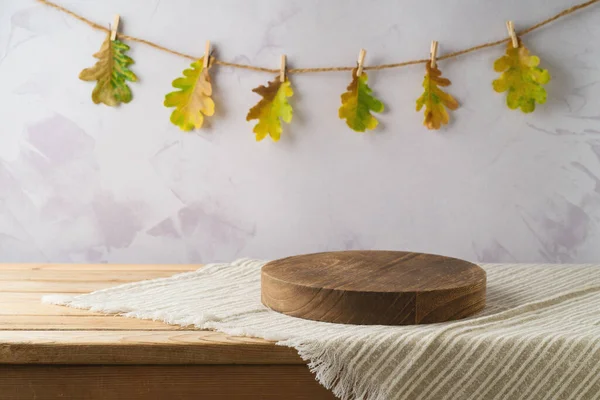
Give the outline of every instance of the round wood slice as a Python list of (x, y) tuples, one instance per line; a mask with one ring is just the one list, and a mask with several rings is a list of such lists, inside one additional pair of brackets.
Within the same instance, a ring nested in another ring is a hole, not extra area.
[(269, 262), (262, 268), (261, 279), (262, 303), (273, 310), (295, 317), (328, 322), (354, 324), (410, 325), (442, 322), (464, 318), (481, 310), (485, 307), (486, 272), (473, 263), (453, 258), (428, 254), (393, 251), (340, 251), (295, 256)]

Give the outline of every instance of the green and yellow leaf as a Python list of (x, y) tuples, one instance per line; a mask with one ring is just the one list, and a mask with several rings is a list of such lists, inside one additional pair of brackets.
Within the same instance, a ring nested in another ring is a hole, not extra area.
[(353, 80), (347, 88), (348, 91), (341, 95), (342, 106), (339, 109), (339, 118), (345, 119), (348, 126), (352, 129), (358, 132), (364, 132), (368, 129), (370, 130), (376, 128), (378, 124), (377, 120), (370, 112), (378, 113), (384, 111), (384, 106), (382, 102), (375, 98), (372, 94), (372, 90), (367, 84), (368, 79), (367, 74), (363, 72), (358, 78), (356, 67), (352, 72)]
[(539, 57), (530, 55), (528, 49), (519, 42), (519, 47), (514, 48), (509, 40), (505, 55), (495, 61), (494, 66), (495, 71), (502, 73), (500, 77), (493, 81), (493, 87), (496, 92), (508, 92), (506, 102), (510, 109), (520, 108), (522, 112), (527, 113), (533, 112), (535, 108), (535, 103), (544, 104), (547, 96), (546, 91), (542, 86), (550, 81), (550, 76), (549, 71), (538, 67), (540, 61)]
[(93, 56), (99, 60), (93, 67), (85, 69), (80, 73), (79, 78), (85, 81), (97, 81), (96, 85), (92, 93), (92, 99), (95, 104), (103, 103), (109, 106), (117, 106), (122, 103), (129, 103), (132, 99), (132, 93), (126, 81), (134, 82), (137, 81), (137, 77), (128, 67), (135, 62), (130, 57), (124, 54), (131, 48), (119, 40), (110, 41), (110, 34), (109, 32), (99, 51)]
[(293, 95), (293, 90), (290, 82), (287, 78), (283, 83), (278, 76), (273, 81), (269, 82), (267, 86), (260, 86), (252, 90), (263, 98), (254, 106), (250, 109), (245, 120), (250, 121), (256, 119), (258, 121), (253, 130), (256, 136), (256, 141), (262, 141), (268, 134), (275, 142), (281, 138), (282, 128), (281, 120), (287, 123), (291, 122), (293, 114), (293, 110), (287, 99)]
[(172, 82), (172, 86), (178, 90), (169, 93), (165, 96), (164, 105), (167, 107), (175, 107), (171, 115), (170, 119), (172, 123), (184, 131), (188, 131), (201, 128), (203, 124), (205, 116), (210, 116), (214, 115), (215, 109), (215, 104), (211, 97), (212, 95), (212, 86), (210, 76), (208, 72), (210, 68), (210, 63), (207, 69), (203, 69), (203, 58), (191, 63), (191, 68), (183, 70), (184, 76), (176, 79)]
[(426, 65), (426, 74), (423, 83), (424, 92), (419, 98), (416, 103), (416, 110), (419, 111), (425, 106), (424, 117), (424, 125), (429, 129), (440, 129), (441, 125), (449, 123), (449, 115), (446, 109), (454, 110), (458, 108), (459, 104), (451, 95), (440, 89), (440, 87), (446, 87), (452, 84), (449, 79), (441, 77), (442, 73), (437, 67), (432, 67), (429, 61)]

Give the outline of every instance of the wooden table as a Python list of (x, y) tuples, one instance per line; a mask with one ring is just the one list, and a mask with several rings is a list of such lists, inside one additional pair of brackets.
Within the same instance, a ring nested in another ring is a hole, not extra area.
[(198, 265), (107, 265), (41, 264), (0, 264), (0, 400), (27, 399), (107, 399), (111, 400), (156, 399), (335, 399), (333, 395), (318, 384), (295, 350), (258, 339), (228, 336), (217, 332), (196, 330), (153, 322), (99, 314), (65, 307), (41, 304), (41, 295), (54, 293), (77, 294), (139, 280), (167, 276), (196, 269)]

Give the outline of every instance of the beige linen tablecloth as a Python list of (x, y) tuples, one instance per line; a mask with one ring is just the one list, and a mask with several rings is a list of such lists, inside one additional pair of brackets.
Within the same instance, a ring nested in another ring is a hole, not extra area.
[(165, 278), (133, 283), (74, 297), (47, 296), (45, 302), (138, 318), (160, 320), (170, 324), (191, 325), (205, 329), (213, 329), (233, 335), (253, 336), (277, 341), (280, 345), (294, 347), (307, 362), (319, 382), (344, 399), (600, 399), (600, 265), (550, 265), (516, 264), (481, 265), (488, 273), (487, 307), (482, 313), (461, 321), (429, 325), (400, 327), (343, 325), (303, 320), (282, 315), (265, 308), (260, 301), (260, 269), (264, 261), (242, 259), (229, 264), (213, 264), (192, 272)]

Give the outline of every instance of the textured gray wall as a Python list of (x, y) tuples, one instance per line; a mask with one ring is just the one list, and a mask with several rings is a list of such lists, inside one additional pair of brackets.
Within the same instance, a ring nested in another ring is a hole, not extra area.
[[(222, 68), (213, 70), (217, 113), (205, 131), (185, 135), (169, 123), (169, 111), (162, 106), (163, 97), (189, 61), (133, 43), (131, 53), (140, 82), (132, 85), (135, 101), (116, 110), (91, 103), (92, 84), (78, 81), (78, 71), (93, 64), (92, 55), (103, 41), (103, 34), (51, 9), (26, 0), (0, 0), (0, 257), (2, 261), (143, 262), (208, 262), (245, 256), (267, 258), (331, 249), (384, 248), (434, 252), (482, 261), (599, 262), (600, 254), (600, 5), (566, 18), (523, 38), (552, 74), (548, 103), (529, 116), (505, 108), (504, 97), (492, 91), (493, 61), (503, 53), (501, 46), (440, 64), (443, 73), (454, 82), (450, 90), (462, 105), (449, 128), (431, 133), (421, 126), (422, 116), (413, 109), (421, 90), (423, 66), (371, 73), (369, 82), (388, 108), (376, 133), (360, 134), (349, 131), (337, 117), (340, 96), (350, 79), (347, 73), (293, 76), (295, 117), (280, 143), (255, 142), (245, 113), (259, 98), (250, 90), (272, 77), (268, 74)], [(439, 39), (441, 54), (505, 36), (504, 20), (513, 18), (519, 30), (576, 3), (569, 0), (439, 0), (423, 2), (378, 1), (256, 0), (190, 1), (90, 0), (61, 2), (96, 21), (109, 23), (116, 12), (122, 13), (124, 31), (200, 56), (206, 39), (211, 39), (224, 59), (277, 68), (280, 54), (286, 52), (291, 66), (351, 65), (361, 47), (368, 49), (367, 64), (427, 57), (430, 40)]]

